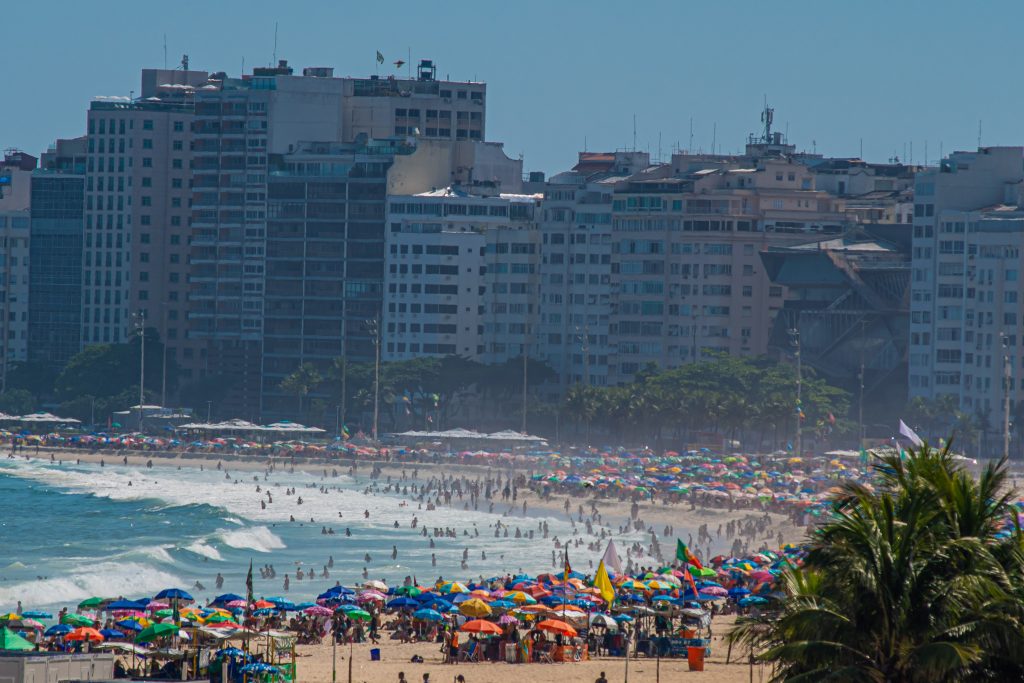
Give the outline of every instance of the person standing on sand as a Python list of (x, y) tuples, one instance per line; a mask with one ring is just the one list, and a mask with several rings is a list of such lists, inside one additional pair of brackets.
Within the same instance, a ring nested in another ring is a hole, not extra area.
[(604, 671), (602, 671), (597, 679), (595, 679), (595, 683), (608, 683), (606, 676)]

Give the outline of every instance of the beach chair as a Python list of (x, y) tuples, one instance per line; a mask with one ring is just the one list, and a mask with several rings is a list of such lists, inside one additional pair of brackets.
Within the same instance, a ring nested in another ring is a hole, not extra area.
[(552, 652), (550, 648), (547, 648), (539, 651), (538, 656), (539, 662), (553, 664)]
[(460, 650), (458, 659), (462, 662), (475, 661), (480, 661), (475, 658), (476, 652), (478, 645), (475, 641), (470, 641), (465, 648)]

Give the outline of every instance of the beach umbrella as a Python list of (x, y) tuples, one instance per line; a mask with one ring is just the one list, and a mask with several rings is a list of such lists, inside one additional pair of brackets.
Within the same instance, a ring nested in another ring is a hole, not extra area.
[(515, 607), (515, 603), (508, 600), (500, 599), (501, 600), (496, 600), (490, 603), (490, 607), (493, 609), (511, 609)]
[(78, 609), (88, 609), (97, 607), (103, 604), (108, 599), (100, 597), (91, 597), (81, 601), (78, 605)]
[(215, 598), (212, 604), (222, 604), (226, 605), (231, 602), (238, 601), (242, 602), (244, 607), (245, 597), (243, 596), (231, 593), (226, 593)]
[(356, 619), (365, 621), (369, 621), (372, 617), (367, 611), (360, 609), (354, 609), (356, 610), (351, 610), (346, 613), (348, 617), (352, 619)]
[(735, 598), (742, 598), (742, 597), (750, 594), (752, 592), (750, 590), (742, 586), (738, 586), (730, 589), (728, 591), (729, 596)]
[(537, 624), (537, 629), (551, 632), (571, 637), (575, 637), (578, 635), (576, 630), (570, 625), (563, 621), (555, 619), (547, 619)]
[(0, 651), (6, 650), (9, 651), (30, 651), (35, 649), (35, 645), (5, 626), (0, 631)]
[(500, 616), (497, 622), (502, 625), (519, 623), (515, 616), (507, 614)]
[(491, 614), (492, 610), (489, 605), (478, 598), (473, 598), (459, 604), (459, 611), (466, 616), (477, 618), (487, 616)]
[(254, 602), (253, 607), (258, 610), (259, 609), (272, 609), (276, 606), (272, 602), (260, 599)]
[(406, 607), (416, 607), (420, 604), (417, 600), (407, 597), (400, 597), (394, 599), (387, 603), (387, 607), (392, 609)]
[(216, 657), (247, 657), (246, 653), (239, 649), (235, 647), (230, 647), (219, 650), (214, 653)]
[(634, 620), (632, 616), (625, 614), (620, 614), (613, 617), (614, 620), (619, 623), (626, 622), (631, 622)]
[(149, 601), (140, 601), (140, 602), (128, 600), (116, 600), (106, 605), (105, 609), (109, 611), (131, 611), (144, 610)]
[(605, 614), (599, 613), (595, 613), (590, 616), (589, 621), (591, 626), (602, 626), (609, 629), (617, 629), (617, 622), (611, 617)]
[(88, 640), (92, 642), (101, 642), (104, 640), (104, 636), (94, 628), (88, 627), (80, 627), (67, 634), (64, 639), (71, 641), (83, 641)]
[(156, 600), (169, 600), (194, 601), (194, 598), (187, 592), (181, 589), (175, 588), (170, 588), (160, 591), (155, 597)]
[(33, 610), (23, 611), (22, 616), (25, 617), (40, 619), (49, 619), (53, 618), (53, 614), (43, 611)]
[(119, 630), (115, 629), (111, 629), (101, 629), (99, 632), (104, 639), (121, 638), (125, 637), (125, 633)]
[(495, 623), (479, 619), (468, 621), (460, 628), (461, 631), (483, 635), (502, 635), (502, 629)]
[(280, 672), (276, 667), (262, 662), (255, 662), (242, 667), (241, 667), (240, 671), (247, 674), (276, 674)]
[(60, 623), (76, 627), (92, 627), (95, 621), (82, 615), (68, 613), (61, 617)]
[(418, 596), (424, 592), (420, 587), (411, 585), (409, 586), (403, 586), (395, 589), (395, 594), (397, 595), (409, 597), (414, 597)]
[(742, 598), (738, 601), (740, 606), (762, 605), (767, 603), (769, 601), (767, 599), (759, 596), (750, 596)]
[(378, 580), (369, 580), (364, 582), (363, 586), (368, 589), (377, 590), (383, 592), (388, 592), (388, 587), (385, 582)]
[(146, 627), (141, 621), (133, 619), (129, 619), (127, 620), (122, 620), (115, 623), (118, 628), (125, 631), (129, 631), (140, 632)]
[(49, 637), (62, 636), (74, 630), (73, 626), (66, 624), (58, 624), (51, 627), (45, 631), (44, 635)]
[(443, 618), (442, 614), (436, 610), (424, 608), (413, 612), (413, 618), (421, 620), (432, 621), (441, 621)]
[(146, 628), (135, 636), (135, 642), (150, 642), (158, 638), (177, 634), (179, 630), (178, 626), (172, 623), (157, 623)]
[(313, 605), (302, 610), (306, 614), (312, 616), (331, 616), (334, 612), (328, 608), (317, 605)]
[(441, 592), (445, 594), (460, 593), (470, 593), (469, 589), (463, 584), (458, 582), (445, 583), (441, 588)]

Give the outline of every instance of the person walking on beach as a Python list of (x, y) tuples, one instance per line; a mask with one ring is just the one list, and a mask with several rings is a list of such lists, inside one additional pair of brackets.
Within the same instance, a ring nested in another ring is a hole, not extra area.
[(606, 676), (604, 671), (602, 671), (597, 679), (595, 679), (595, 683), (608, 683)]

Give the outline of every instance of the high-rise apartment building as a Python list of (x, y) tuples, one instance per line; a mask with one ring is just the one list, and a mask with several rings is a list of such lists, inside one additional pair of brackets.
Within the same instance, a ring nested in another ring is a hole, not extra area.
[(57, 141), (54, 146), (42, 155), (39, 168), (32, 174), (31, 195), (31, 234), (29, 276), (28, 355), (30, 361), (47, 365), (56, 370), (62, 368), (81, 348), (82, 322), (82, 255), (85, 205), (84, 192), (88, 148), (87, 137)]
[(990, 147), (971, 152), (956, 152), (941, 161), (939, 166), (917, 174), (915, 185), (910, 316), (909, 389), (911, 396), (934, 397), (945, 394), (957, 396), (962, 406), (982, 409), (998, 405), (1002, 387), (989, 376), (981, 378), (981, 388), (973, 378), (980, 371), (989, 372), (1001, 363), (1000, 334), (1018, 340), (1013, 308), (1017, 295), (1019, 222), (1014, 212), (1020, 185), (1024, 180), (1024, 147)]
[(178, 354), (185, 337), (187, 244), (190, 194), (191, 128), (194, 92), (206, 82), (207, 74), (200, 71), (143, 69), (141, 97), (134, 100), (119, 97), (97, 98), (91, 103), (87, 120), (88, 145), (82, 291), (82, 345), (125, 342), (133, 329), (143, 319), (146, 327), (158, 330), (167, 342), (167, 354)]
[(931, 398), (952, 394), (963, 412), (985, 417), (989, 428), (998, 429), (1007, 398), (1015, 412), (1022, 395), (1021, 378), (1024, 374), (1021, 325), (1024, 314), (1020, 292), (1021, 255), (1024, 244), (1024, 214), (1021, 189), (1024, 178), (1024, 147), (995, 147), (955, 153), (940, 161), (939, 166), (918, 175), (915, 203), (909, 366), (910, 395)]
[(535, 218), (539, 196), (518, 194), (474, 194), (459, 187), (448, 187), (415, 195), (389, 197), (384, 319), (385, 333), (384, 358), (398, 360), (424, 356), (455, 355), (489, 363), (499, 363), (522, 354), (524, 346), (533, 355), (536, 336), (535, 326), (539, 311), (539, 236)]
[(710, 157), (676, 154), (670, 164), (654, 167), (631, 177), (613, 196), (612, 250), (612, 310), (609, 336), (613, 352), (610, 381), (617, 383), (628, 381), (649, 362), (667, 368), (699, 360), (708, 354), (757, 355), (766, 353), (772, 322), (783, 301), (783, 287), (769, 283), (758, 253), (772, 246), (805, 242), (819, 234), (839, 234), (854, 222), (838, 198), (815, 188), (814, 175), (804, 163), (789, 156)]
[[(416, 80), (334, 78), (332, 68), (306, 68), (300, 77), (283, 61), (276, 67), (255, 69), (252, 75), (233, 80), (219, 73), (196, 96), (190, 334), (203, 345), (193, 367), (207, 374), (222, 374), (230, 391), (222, 409), (225, 413), (255, 417), (260, 413), (262, 397), (278, 393), (277, 386), (262, 386), (266, 293), (269, 282), (267, 240), (271, 167), (282, 168), (275, 155), (303, 154), (315, 157), (321, 153), (309, 144), (357, 143), (364, 146), (396, 146), (422, 140), (435, 154), (421, 154), (401, 172), (387, 172), (388, 184), (405, 192), (423, 192), (423, 178), (439, 179), (433, 186), (450, 183), (455, 173), (473, 173), (473, 168), (455, 168), (455, 161), (480, 144), (472, 129), (483, 135), (484, 85), (436, 82), (433, 68), (421, 68)], [(383, 282), (383, 200), (380, 196), (380, 216), (373, 219), (378, 232), (373, 237), (381, 257), (378, 270), (361, 280), (354, 274), (368, 264), (355, 260), (347, 275), (370, 289), (350, 305), (380, 311)], [(353, 164), (352, 155), (364, 154), (355, 147), (326, 149), (341, 167)], [(432, 135), (434, 115), (454, 122), (447, 135)], [(365, 189), (338, 170), (334, 188)], [(295, 203), (316, 211), (322, 202), (314, 196)], [(345, 259), (356, 256), (365, 245), (346, 243)], [(299, 210), (283, 201), (275, 204), (274, 211)], [(459, 135), (460, 112), (466, 113), (466, 135)], [(346, 336), (367, 334), (364, 325), (345, 332)], [(282, 358), (270, 362), (277, 374), (286, 360)], [(387, 143), (371, 142), (371, 136), (393, 140)], [(361, 343), (348, 348), (358, 355)]]
[(644, 152), (620, 152), (610, 153), (581, 152), (576, 166), (572, 170), (552, 176), (546, 184), (538, 222), (542, 238), (541, 281), (541, 307), (538, 326), (538, 355), (557, 372), (561, 391), (576, 383), (596, 386), (607, 386), (610, 355), (609, 330), (612, 308), (611, 276), (612, 272), (612, 195), (628, 178), (650, 166), (649, 155)]
[[(305, 363), (312, 364), (324, 378), (330, 375), (334, 360), (343, 356), (353, 363), (374, 360), (376, 335), (371, 321), (380, 321), (384, 271), (385, 213), (388, 173), (396, 156), (412, 154), (414, 147), (400, 140), (359, 143), (302, 143), (291, 153), (271, 156), (269, 167), (263, 314), (261, 414), (269, 419), (295, 415), (296, 399), (282, 390), (281, 380)], [(314, 389), (308, 399), (326, 398), (331, 393)]]
[(11, 362), (28, 360), (28, 332), (31, 199), (31, 178), (37, 162), (36, 158), (23, 152), (11, 150), (6, 152), (0, 166), (0, 392), (6, 387), (6, 378)]

